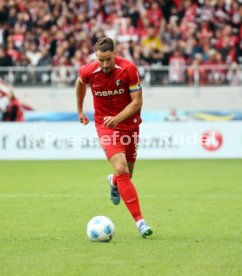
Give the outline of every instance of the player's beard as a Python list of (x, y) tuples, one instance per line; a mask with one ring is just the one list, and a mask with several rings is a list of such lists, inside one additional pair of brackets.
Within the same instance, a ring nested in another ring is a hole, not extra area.
[(102, 70), (105, 74), (109, 74), (112, 70), (114, 68), (109, 67), (107, 68), (101, 68)]

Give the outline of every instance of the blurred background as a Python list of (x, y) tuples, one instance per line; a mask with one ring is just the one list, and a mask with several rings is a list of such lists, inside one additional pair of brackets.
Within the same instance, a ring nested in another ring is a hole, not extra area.
[[(142, 81), (144, 96), (144, 105), (142, 115), (144, 123), (187, 122), (240, 122), (242, 118), (242, 5), (241, 0), (160, 0), (154, 1), (134, 0), (40, 0), (36, 1), (13, 0), (9, 1), (0, 1), (0, 115), (1, 121), (42, 122), (77, 122), (75, 95), (75, 83), (79, 67), (95, 59), (94, 45), (100, 36), (109, 36), (116, 41), (117, 54), (133, 61), (138, 67)], [(92, 93), (87, 93), (85, 105), (88, 116), (93, 119)]]

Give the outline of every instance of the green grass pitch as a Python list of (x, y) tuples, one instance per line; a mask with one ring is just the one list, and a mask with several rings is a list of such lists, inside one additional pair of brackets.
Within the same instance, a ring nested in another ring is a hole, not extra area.
[[(214, 276), (229, 275), (242, 275), (242, 160), (138, 160), (133, 180), (140, 197), (140, 202), (145, 219), (153, 227), (154, 235), (148, 239), (144, 239), (140, 236), (132, 219), (122, 202), (119, 206), (113, 206), (109, 198), (109, 188), (105, 177), (111, 172), (111, 165), (106, 161), (28, 161), (0, 162), (0, 275), (130, 275), (209, 275)], [(111, 243), (94, 243), (89, 241), (86, 235), (86, 223), (95, 215), (106, 215), (112, 219), (116, 227), (116, 233)]]

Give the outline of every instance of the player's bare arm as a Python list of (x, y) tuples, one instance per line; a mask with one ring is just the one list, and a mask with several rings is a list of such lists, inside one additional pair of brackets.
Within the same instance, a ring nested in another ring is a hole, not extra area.
[(83, 83), (80, 77), (78, 77), (76, 81), (76, 89), (77, 105), (77, 109), (80, 122), (85, 125), (89, 123), (89, 119), (85, 114), (83, 111), (83, 106), (84, 100), (86, 93), (86, 84)]
[(127, 119), (133, 115), (141, 109), (143, 101), (142, 98), (142, 93), (140, 92), (134, 92), (130, 94), (131, 98), (131, 102), (119, 113), (115, 116), (110, 116), (104, 117), (104, 125), (109, 126), (107, 127), (112, 128), (116, 126), (123, 121)]

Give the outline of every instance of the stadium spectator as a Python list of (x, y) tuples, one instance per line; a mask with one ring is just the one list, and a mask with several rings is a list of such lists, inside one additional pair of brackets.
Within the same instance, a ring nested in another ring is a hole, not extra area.
[[(53, 61), (48, 49), (46, 48), (42, 48), (41, 51), (41, 56), (39, 60), (38, 61), (37, 66), (38, 66), (40, 70), (38, 72), (38, 77), (37, 75), (38, 80), (41, 83), (46, 84), (50, 84), (51, 78), (51, 70), (53, 62)], [(43, 66), (45, 69), (43, 72), (41, 69)]]
[(27, 57), (30, 61), (31, 65), (36, 66), (37, 66), (38, 63), (41, 57), (41, 53), (36, 44), (34, 43), (35, 42), (31, 43), (28, 50), (26, 51), (26, 55)]
[(12, 60), (14, 65), (21, 59), (21, 53), (16, 47), (13, 42), (12, 36), (9, 36), (8, 39), (7, 47), (6, 52), (8, 56), (10, 56)]
[(188, 76), (188, 83), (190, 84), (194, 84), (194, 83), (202, 85), (206, 83), (206, 70), (205, 70), (203, 65), (202, 64), (203, 59), (202, 54), (198, 53), (195, 55), (195, 59), (192, 62), (192, 63), (188, 68), (187, 72)]
[(3, 68), (6, 67), (13, 66), (13, 62), (11, 57), (7, 54), (4, 48), (0, 46), (0, 69), (1, 67), (0, 74), (0, 78), (4, 78), (3, 79), (8, 75), (8, 71)]
[(147, 35), (143, 36), (143, 38), (141, 42), (142, 43), (141, 45), (143, 49), (145, 57), (149, 57), (153, 51), (158, 50), (156, 51), (161, 51), (162, 46), (161, 41), (154, 26), (149, 26)]
[(186, 61), (181, 50), (182, 49), (177, 48), (174, 52), (169, 61), (169, 83), (172, 84), (184, 84), (186, 79), (185, 73), (185, 69)]
[[(136, 27), (132, 25), (132, 21), (130, 17), (126, 17), (128, 18), (123, 18), (123, 19), (119, 21), (118, 31), (117, 40), (119, 42), (137, 41), (138, 41), (138, 31)], [(107, 29), (105, 32), (106, 35), (110, 35), (110, 32), (107, 32)], [(112, 37), (115, 38), (114, 34)]]
[(242, 71), (238, 68), (238, 64), (235, 62), (233, 62), (230, 67), (230, 69), (229, 69), (227, 74), (226, 77), (228, 81), (231, 86), (236, 86), (241, 85), (242, 81)]
[(204, 62), (206, 73), (206, 82), (212, 84), (214, 79), (213, 73), (213, 69), (216, 64), (215, 58), (216, 52), (216, 50), (214, 49), (210, 49), (208, 52), (208, 59)]
[(0, 47), (0, 67), (8, 67), (13, 65), (13, 63), (12, 58), (8, 55), (3, 47)]
[(223, 84), (225, 82), (226, 74), (225, 61), (224, 61), (222, 56), (221, 53), (217, 52), (215, 55), (215, 63), (216, 65), (213, 71), (213, 83), (218, 84)]
[(46, 67), (51, 66), (53, 61), (51, 56), (47, 48), (41, 48), (41, 54), (37, 64), (37, 66), (42, 67), (42, 66)]

